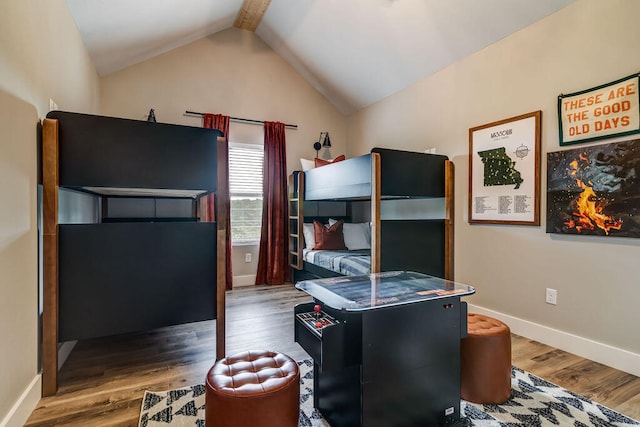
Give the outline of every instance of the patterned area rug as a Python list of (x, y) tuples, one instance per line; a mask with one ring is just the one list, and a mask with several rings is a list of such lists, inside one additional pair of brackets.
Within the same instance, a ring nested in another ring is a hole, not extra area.
[[(640, 422), (631, 419), (599, 404), (539, 378), (518, 368), (514, 367), (512, 371), (512, 392), (510, 400), (500, 405), (480, 405), (461, 401), (461, 412), (465, 418), (461, 421), (464, 426), (481, 427), (534, 427), (557, 426), (592, 427), (615, 427), (640, 426)], [(187, 426), (204, 427), (205, 385), (196, 385), (190, 387), (162, 392), (145, 391), (138, 427), (180, 427)], [(299, 362), (301, 377), (301, 393), (300, 426), (327, 427), (330, 426), (313, 407), (313, 365), (311, 359)]]

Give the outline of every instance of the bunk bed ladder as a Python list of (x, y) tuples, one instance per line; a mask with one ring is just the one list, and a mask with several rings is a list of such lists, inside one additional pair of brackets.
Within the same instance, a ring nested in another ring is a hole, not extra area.
[(304, 200), (304, 172), (301, 171), (292, 173), (289, 177), (289, 236), (288, 240), (289, 256), (289, 265), (296, 270), (302, 270), (303, 266), (303, 249), (304, 245), (303, 234), (304, 212), (303, 208)]

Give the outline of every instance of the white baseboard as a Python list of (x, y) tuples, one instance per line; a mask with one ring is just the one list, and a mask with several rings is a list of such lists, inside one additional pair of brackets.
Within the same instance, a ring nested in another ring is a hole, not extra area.
[(42, 384), (40, 373), (33, 378), (33, 379), (16, 402), (9, 411), (2, 421), (0, 421), (0, 427), (19, 427), (24, 425), (41, 398)]
[(507, 324), (513, 333), (574, 354), (640, 377), (640, 355), (632, 352), (605, 344), (539, 324), (481, 307), (469, 304), (469, 312), (483, 314), (500, 320)]
[(254, 273), (253, 275), (249, 275), (233, 276), (233, 285), (234, 289), (236, 287), (251, 286), (255, 285), (256, 276)]
[[(0, 427), (16, 427), (23, 426), (37, 404), (42, 397), (42, 378), (41, 374), (37, 374), (4, 418), (0, 422)], [(63, 342), (58, 349), (58, 371), (62, 366), (78, 341)]]

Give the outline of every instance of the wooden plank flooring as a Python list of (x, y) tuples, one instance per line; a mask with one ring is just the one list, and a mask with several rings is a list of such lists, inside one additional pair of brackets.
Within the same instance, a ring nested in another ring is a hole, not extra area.
[[(159, 391), (202, 383), (215, 358), (215, 320), (160, 329), (144, 333), (82, 341), (77, 344), (59, 374), (59, 390), (56, 396), (42, 398), (25, 425), (30, 427), (41, 426), (137, 426), (142, 397), (145, 389)], [(513, 361), (514, 365), (607, 406), (633, 418), (640, 419), (640, 378), (521, 337), (512, 335)], [(227, 355), (249, 349), (269, 349), (285, 353), (297, 360), (309, 357), (293, 340), (293, 306), (311, 300), (308, 296), (289, 285), (275, 287), (257, 286), (239, 288), (227, 293)]]

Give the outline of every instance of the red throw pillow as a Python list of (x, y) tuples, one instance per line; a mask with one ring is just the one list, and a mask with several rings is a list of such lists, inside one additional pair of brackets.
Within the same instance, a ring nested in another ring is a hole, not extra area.
[(328, 228), (324, 224), (314, 219), (314, 225), (315, 239), (316, 243), (313, 249), (316, 250), (348, 250), (344, 242), (343, 227), (344, 221), (342, 220), (338, 221)]
[(332, 160), (326, 160), (319, 158), (315, 157), (315, 167), (318, 167), (345, 160), (345, 155), (341, 155)]

